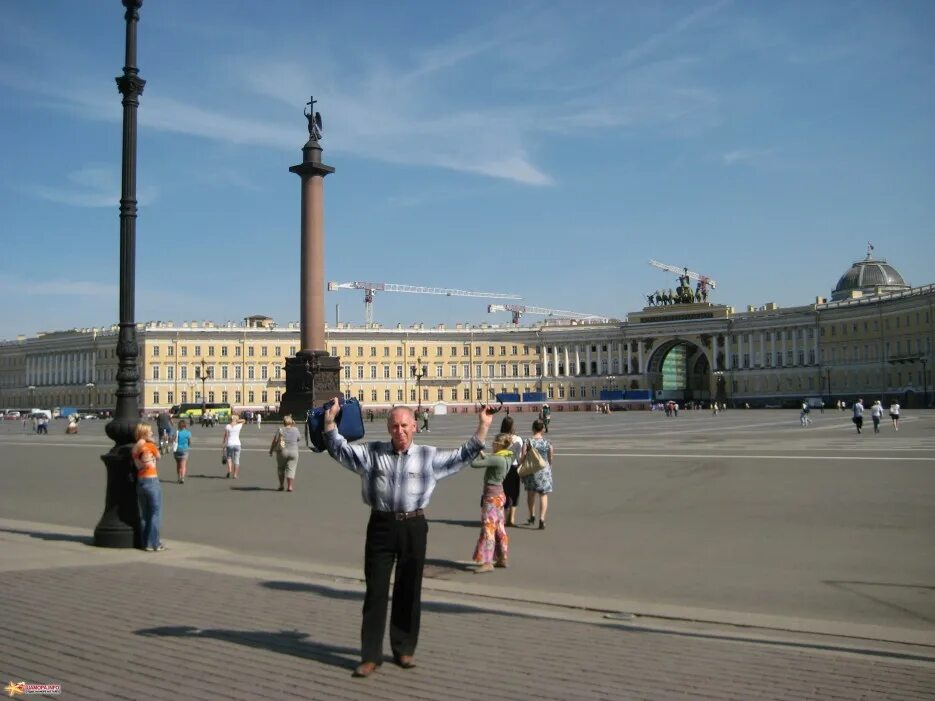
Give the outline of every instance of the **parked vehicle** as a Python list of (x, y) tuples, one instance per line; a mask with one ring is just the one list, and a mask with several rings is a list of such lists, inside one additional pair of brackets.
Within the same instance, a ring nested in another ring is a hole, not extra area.
[(20, 418), (22, 414), (18, 411), (12, 410), (8, 410), (4, 413), (3, 418), (5, 420), (15, 420)]

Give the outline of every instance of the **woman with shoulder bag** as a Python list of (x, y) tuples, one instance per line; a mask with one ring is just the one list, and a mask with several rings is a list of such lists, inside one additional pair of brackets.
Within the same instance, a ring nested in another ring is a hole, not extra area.
[(269, 451), (271, 456), (275, 454), (277, 465), (279, 484), (278, 490), (292, 492), (294, 488), (294, 483), (299, 453), (299, 443), (301, 439), (301, 434), (295, 425), (295, 421), (291, 415), (285, 415), (282, 420), (282, 426), (277, 431), (273, 438)]
[(554, 452), (551, 443), (542, 436), (545, 429), (545, 423), (540, 419), (536, 419), (532, 425), (533, 435), (524, 445), (522, 454), (519, 459), (519, 464), (523, 465), (527, 451), (535, 449), (545, 463), (545, 467), (533, 473), (522, 478), (523, 484), (527, 494), (527, 502), (530, 514), (526, 523), (532, 526), (535, 522), (535, 504), (537, 494), (539, 498), (539, 530), (545, 529), (546, 515), (548, 508), (549, 495), (553, 490), (553, 482), (552, 469)]

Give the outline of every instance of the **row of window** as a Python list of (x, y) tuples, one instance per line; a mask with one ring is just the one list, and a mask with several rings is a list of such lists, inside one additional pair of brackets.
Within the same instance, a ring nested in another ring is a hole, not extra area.
[[(915, 319), (915, 326), (919, 326), (922, 322), (923, 315), (921, 310), (900, 315), (888, 315), (883, 317), (884, 329), (888, 331), (892, 328), (899, 329), (903, 326), (908, 327), (912, 326), (913, 314)], [(822, 335), (825, 336), (825, 328), (830, 328), (830, 336), (836, 336), (839, 326), (844, 337), (849, 333), (856, 334), (860, 332), (861, 324), (855, 321), (831, 325), (822, 328)], [(862, 332), (879, 331), (879, 319), (862, 321)], [(927, 309), (924, 313), (924, 323), (928, 324), (930, 320), (930, 313)], [(904, 319), (904, 323), (900, 320)]]
[[(276, 345), (273, 349), (272, 357), (283, 357), (283, 346)], [(192, 356), (200, 358), (202, 354), (202, 345), (194, 345), (192, 349)], [(165, 357), (171, 357), (175, 355), (175, 346), (171, 344), (165, 347)], [(161, 357), (161, 346), (155, 344), (151, 345), (153, 357)], [(230, 346), (222, 345), (220, 349), (220, 357), (229, 357)], [(215, 357), (216, 346), (209, 345), (205, 347), (207, 351), (206, 357)], [(256, 346), (247, 345), (247, 357), (256, 357)], [(188, 357), (188, 346), (182, 344), (179, 348), (179, 356)], [(260, 349), (260, 357), (266, 357), (270, 355), (268, 346), (262, 345)], [(238, 357), (242, 355), (242, 345), (233, 345), (234, 352), (233, 356)], [(289, 346), (289, 356), (295, 356), (297, 346)]]
[[(215, 373), (213, 365), (206, 367), (204, 377), (211, 380), (218, 379), (224, 380), (231, 379), (239, 380), (243, 378), (242, 365), (221, 365), (219, 375)], [(270, 379), (269, 366), (263, 365), (258, 366), (248, 365), (246, 369), (246, 379), (259, 379), (263, 380)], [(175, 380), (175, 367), (152, 365), (151, 370), (151, 380), (161, 380), (164, 373), (166, 380)], [(188, 366), (183, 365), (178, 368), (178, 380), (189, 380)], [(283, 376), (283, 366), (273, 366), (272, 379), (281, 380)], [(201, 366), (195, 365), (192, 379), (200, 381), (202, 379)]]
[[(243, 393), (238, 390), (231, 393), (224, 391), (219, 392), (207, 391), (206, 402), (213, 403), (217, 401), (216, 396), (220, 395), (220, 403), (230, 403), (232, 396), (234, 406), (243, 403)], [(247, 403), (252, 405), (257, 402), (257, 396), (261, 404), (267, 404), (270, 400), (270, 392), (263, 390), (258, 393), (251, 390), (246, 392)], [(189, 392), (182, 389), (179, 393), (179, 403), (186, 403), (190, 401), (196, 403), (202, 401), (202, 394), (199, 390), (191, 393), (193, 399), (189, 400)], [(172, 390), (165, 392), (165, 403), (170, 406), (176, 403), (176, 393)], [(162, 392), (157, 390), (152, 392), (152, 403), (157, 406), (161, 404)], [(281, 400), (282, 392), (278, 390), (272, 393), (273, 401), (278, 404)]]

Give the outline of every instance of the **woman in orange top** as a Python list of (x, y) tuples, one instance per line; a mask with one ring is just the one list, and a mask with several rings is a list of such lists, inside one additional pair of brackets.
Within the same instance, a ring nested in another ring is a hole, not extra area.
[(161, 543), (159, 535), (161, 516), (161, 490), (156, 465), (160, 455), (159, 448), (153, 440), (153, 430), (147, 423), (138, 423), (135, 430), (136, 442), (131, 452), (136, 469), (136, 489), (139, 501), (141, 520), (141, 539), (143, 549), (149, 551), (162, 551), (166, 549)]

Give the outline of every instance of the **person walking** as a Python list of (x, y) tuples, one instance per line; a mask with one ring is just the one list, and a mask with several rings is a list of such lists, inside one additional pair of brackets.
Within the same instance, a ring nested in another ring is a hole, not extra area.
[(862, 398), (858, 398), (854, 404), (852, 410), (852, 420), (855, 425), (858, 434), (862, 433), (863, 417), (864, 407), (862, 403)]
[(809, 418), (810, 408), (807, 402), (804, 399), (801, 405), (800, 418), (800, 423), (802, 427), (805, 427), (812, 422)]
[(527, 525), (534, 525), (536, 518), (536, 496), (539, 500), (539, 529), (543, 530), (546, 526), (546, 518), (549, 502), (549, 495), (553, 490), (553, 478), (552, 471), (554, 452), (551, 443), (542, 436), (545, 428), (543, 421), (536, 419), (532, 425), (533, 436), (524, 444), (523, 451), (519, 459), (519, 464), (523, 464), (527, 450), (536, 450), (546, 463), (546, 467), (522, 478), (527, 495), (527, 503), (530, 515), (527, 521)]
[(429, 412), (426, 407), (422, 412), (422, 424), (421, 431), (430, 432), (429, 423)]
[(896, 432), (899, 430), (899, 426), (900, 412), (901, 408), (899, 402), (895, 400), (891, 404), (889, 408), (889, 413), (892, 423)]
[(505, 507), (505, 525), (513, 528), (516, 524), (515, 520), (520, 491), (520, 479), (518, 475), (519, 457), (522, 453), (523, 447), (523, 441), (519, 436), (514, 434), (514, 419), (510, 416), (506, 416), (501, 423), (500, 432), (511, 436), (510, 448), (513, 455), (510, 467), (503, 481), (503, 487), (506, 499)]
[(153, 440), (153, 430), (149, 424), (141, 422), (136, 425), (134, 433), (136, 442), (131, 451), (131, 455), (136, 469), (136, 490), (139, 502), (141, 543), (142, 548), (147, 551), (162, 551), (166, 549), (160, 539), (161, 517), (161, 489), (156, 465), (161, 455), (159, 448)]
[(336, 397), (326, 409), (323, 422), (324, 438), (329, 455), (347, 469), (361, 476), (363, 500), (371, 509), (366, 538), (364, 560), (366, 586), (361, 629), (361, 663), (354, 669), (354, 677), (368, 677), (382, 662), (390, 575), (395, 563), (394, 591), (390, 621), (390, 641), (395, 663), (404, 669), (413, 667), (421, 616), (421, 589), (428, 528), (424, 513), (438, 481), (459, 471), (471, 462), (482, 451), (494, 410), (484, 407), (479, 414), (478, 425), (473, 436), (457, 450), (446, 450), (413, 443), (417, 425), (415, 413), (408, 407), (395, 407), (389, 412), (387, 423), (390, 442), (375, 441), (360, 445), (350, 445), (337, 429), (336, 420), (340, 407)]
[(261, 413), (257, 412), (255, 420), (258, 430), (261, 430), (263, 418)]
[(551, 419), (551, 410), (548, 404), (544, 404), (542, 408), (540, 413), (540, 417), (544, 425), (544, 432), (548, 433)]
[(876, 400), (872, 406), (870, 411), (874, 430), (874, 433), (880, 433), (880, 424), (884, 411), (880, 400)]
[(192, 434), (188, 427), (188, 423), (184, 420), (180, 420), (178, 426), (178, 430), (175, 435), (175, 440), (174, 457), (176, 461), (178, 484), (184, 484), (187, 472), (187, 466), (191, 444)]
[(282, 420), (282, 425), (275, 434), (270, 448), (270, 455), (276, 456), (279, 486), (277, 490), (293, 492), (299, 453), (299, 444), (302, 437), (291, 415), (285, 415)]
[(164, 410), (157, 415), (157, 423), (159, 446), (161, 454), (169, 452), (169, 447), (173, 439), (174, 429), (171, 418), (168, 412)]
[(232, 413), (229, 422), (225, 428), (222, 443), (222, 457), (225, 459), (227, 467), (227, 478), (239, 479), (241, 447), (240, 433), (245, 421), (237, 413)]
[(494, 453), (488, 456), (483, 451), (471, 463), (471, 468), (485, 468), (484, 485), (481, 502), (481, 530), (472, 558), (480, 566), (475, 570), (476, 574), (490, 572), (496, 567), (506, 568), (508, 565), (509, 539), (504, 526), (504, 507), (506, 500), (502, 483), (513, 460), (513, 453), (510, 447), (513, 436), (508, 433), (500, 433), (495, 438), (492, 445)]

